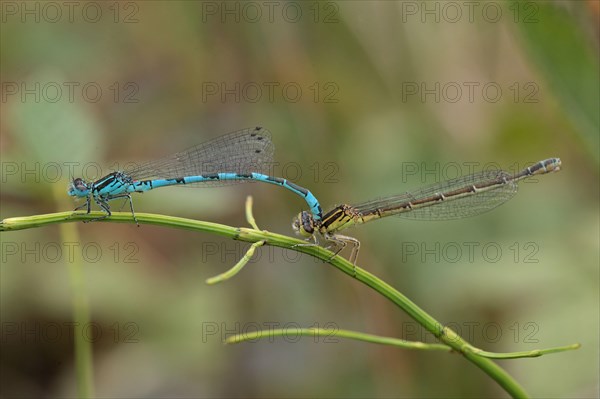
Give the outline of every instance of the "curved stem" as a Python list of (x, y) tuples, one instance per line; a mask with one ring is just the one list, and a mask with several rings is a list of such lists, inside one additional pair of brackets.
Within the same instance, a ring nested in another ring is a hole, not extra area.
[(338, 342), (336, 337), (346, 338), (379, 344), (394, 346), (405, 349), (433, 350), (449, 352), (453, 350), (449, 346), (441, 344), (429, 344), (421, 342), (409, 341), (401, 339), (380, 336), (353, 331), (340, 329), (306, 328), (287, 328), (285, 329), (279, 329), (263, 330), (248, 332), (233, 335), (225, 340), (225, 344), (232, 344), (255, 340), (263, 338), (272, 338), (278, 336), (291, 338), (295, 339), (297, 336), (322, 337), (324, 338), (323, 342)]
[[(319, 246), (306, 246), (303, 240), (274, 233), (247, 228), (239, 228), (213, 223), (162, 215), (140, 213), (136, 215), (140, 224), (151, 224), (212, 233), (247, 242), (256, 243), (264, 241), (265, 245), (271, 245), (308, 254), (320, 259), (375, 290), (403, 310), (426, 329), (433, 334), (443, 343), (462, 355), (491, 377), (513, 397), (519, 398), (528, 396), (522, 386), (502, 368), (484, 355), (490, 355), (471, 345), (450, 328), (444, 326), (398, 291), (391, 286), (367, 271), (350, 263), (345, 259)], [(98, 212), (93, 212), (89, 214), (75, 214), (71, 212), (6, 219), (0, 222), (0, 231), (10, 231), (42, 226), (52, 224), (88, 220), (104, 216)], [(115, 212), (112, 216), (100, 221), (114, 223), (134, 223), (130, 213)]]
[(266, 242), (262, 241), (259, 241), (254, 243), (253, 243), (244, 256), (230, 269), (223, 273), (213, 277), (209, 278), (204, 282), (209, 285), (213, 285), (227, 280), (235, 276), (251, 259), (256, 249), (261, 246)]

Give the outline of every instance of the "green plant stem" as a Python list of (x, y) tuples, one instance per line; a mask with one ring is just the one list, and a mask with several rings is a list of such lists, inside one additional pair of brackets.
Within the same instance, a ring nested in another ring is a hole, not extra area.
[[(279, 336), (296, 338), (298, 336), (323, 337), (332, 342), (338, 342), (333, 340), (338, 337), (385, 345), (394, 346), (405, 349), (432, 350), (437, 350), (449, 352), (453, 350), (450, 346), (443, 344), (431, 344), (415, 341), (409, 341), (390, 337), (386, 337), (359, 332), (334, 328), (330, 329), (310, 328), (288, 328), (284, 329), (270, 329), (247, 332), (232, 335), (225, 340), (225, 344), (235, 344), (243, 342)], [(551, 348), (517, 352), (499, 353), (485, 351), (475, 348), (464, 348), (480, 356), (498, 359), (511, 359), (531, 357), (538, 357), (547, 354), (562, 352), (580, 348), (580, 344), (573, 344), (573, 345)]]
[(235, 276), (251, 259), (257, 247), (264, 245), (264, 241), (260, 241), (252, 244), (243, 257), (237, 262), (235, 266), (223, 273), (213, 277), (209, 278), (204, 282), (209, 285), (213, 285), (227, 280)]
[(500, 359), (511, 359), (531, 357), (537, 357), (542, 356), (548, 354), (557, 353), (566, 351), (579, 349), (581, 346), (579, 343), (570, 345), (558, 347), (517, 352), (501, 353), (489, 352), (485, 351), (475, 348), (468, 349), (477, 355), (489, 358)]
[[(83, 329), (90, 324), (90, 314), (82, 260), (80, 256), (74, 256), (71, 262), (67, 263), (72, 289), (73, 314), (74, 322), (74, 341), (75, 367), (77, 379), (77, 393), (79, 398), (90, 398), (94, 397), (93, 377), (93, 363), (91, 343), (83, 332)], [(60, 229), (61, 239), (65, 242), (80, 242), (76, 226), (71, 224), (61, 224)]]
[[(71, 261), (66, 262), (71, 285), (73, 317), (74, 323), (74, 344), (75, 364), (78, 398), (94, 398), (93, 359), (92, 343), (87, 339), (84, 333), (85, 328), (90, 325), (90, 318), (89, 301), (85, 282), (84, 267), (81, 255), (75, 253)], [(63, 242), (80, 242), (77, 226), (73, 224), (62, 223), (59, 229), (61, 238)], [(53, 194), (55, 198), (60, 205), (64, 196), (63, 190), (57, 187)]]
[[(503, 369), (488, 358), (477, 354), (478, 349), (472, 346), (451, 329), (444, 326), (398, 291), (391, 286), (365, 270), (350, 263), (345, 259), (339, 256), (332, 257), (334, 253), (319, 246), (305, 246), (306, 242), (295, 238), (269, 232), (245, 228), (236, 228), (219, 224), (161, 215), (138, 213), (137, 218), (140, 224), (150, 224), (212, 233), (251, 243), (264, 241), (266, 245), (271, 245), (308, 254), (316, 257), (331, 265), (368, 286), (387, 298), (407, 313), (415, 320), (445, 344), (461, 354), (468, 360), (485, 372), (513, 397), (518, 398), (528, 397), (526, 391)], [(52, 224), (94, 219), (104, 215), (98, 211), (88, 214), (64, 212), (62, 213), (5, 219), (0, 224), (0, 231), (9, 231), (42, 226)], [(102, 222), (119, 223), (134, 223), (130, 213), (115, 212), (110, 218), (103, 219)]]
[(347, 330), (337, 329), (305, 328), (289, 328), (285, 329), (276, 329), (247, 332), (243, 334), (237, 334), (230, 337), (225, 340), (225, 344), (232, 344), (264, 338), (271, 338), (276, 336), (291, 337), (301, 336), (318, 337), (323, 337), (325, 342), (337, 342), (336, 337), (346, 338), (379, 344), (394, 346), (405, 349), (433, 350), (449, 352), (453, 350), (449, 346), (441, 344), (429, 344), (421, 342), (409, 341), (395, 338), (385, 337)]

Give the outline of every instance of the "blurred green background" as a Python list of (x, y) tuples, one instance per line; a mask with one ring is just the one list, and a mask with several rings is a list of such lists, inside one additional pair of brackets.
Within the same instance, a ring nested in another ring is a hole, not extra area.
[[(271, 130), (276, 148), (275, 174), (309, 188), (327, 209), (341, 203), (353, 203), (394, 194), (461, 173), (496, 165), (513, 172), (544, 158), (561, 157), (564, 170), (520, 185), (520, 194), (508, 204), (477, 218), (432, 223), (390, 218), (344, 232), (362, 241), (359, 265), (386, 280), (435, 317), (487, 351), (519, 351), (582, 342), (581, 350), (537, 358), (500, 362), (535, 397), (598, 397), (599, 349), (599, 159), (598, 2), (368, 2), (149, 2), (3, 2), (1, 33), (2, 114), (0, 139), (2, 160), (1, 218), (70, 210), (75, 204), (64, 192), (71, 174), (95, 179), (126, 162), (157, 158), (234, 130), (261, 124)], [(203, 281), (230, 268), (248, 245), (205, 234), (147, 226), (95, 223), (77, 225), (81, 242), (63, 243), (58, 226), (2, 234), (0, 397), (76, 397), (69, 262), (71, 250), (85, 258), (84, 272), (93, 323), (87, 331), (94, 339), (94, 383), (98, 397), (457, 397), (506, 396), (496, 383), (460, 356), (393, 349), (359, 342), (289, 337), (224, 347), (221, 340), (230, 334), (270, 327), (335, 327), (433, 343), (433, 338), (393, 305), (330, 266), (293, 252), (264, 247), (242, 273), (224, 284), (208, 287)], [(245, 227), (244, 197), (254, 195), (254, 214), (261, 229), (292, 235), (291, 220), (306, 204), (288, 191), (263, 184), (245, 184), (226, 188), (157, 190), (134, 198), (136, 209)]]

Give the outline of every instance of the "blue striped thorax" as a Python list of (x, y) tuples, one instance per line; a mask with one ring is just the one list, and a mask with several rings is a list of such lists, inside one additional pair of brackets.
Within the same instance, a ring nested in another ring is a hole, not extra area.
[(92, 191), (94, 196), (99, 195), (103, 197), (121, 195), (119, 194), (127, 193), (130, 186), (134, 183), (132, 178), (120, 171), (115, 171), (93, 183)]
[(98, 196), (103, 197), (114, 196), (127, 193), (134, 182), (127, 174), (117, 171), (110, 174), (94, 182), (87, 182), (80, 178), (73, 179), (68, 188), (68, 195), (78, 197), (88, 197), (91, 193), (94, 197)]

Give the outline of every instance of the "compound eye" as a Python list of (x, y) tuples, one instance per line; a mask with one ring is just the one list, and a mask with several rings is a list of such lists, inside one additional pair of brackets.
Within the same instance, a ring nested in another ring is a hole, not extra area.
[(303, 211), (301, 217), (302, 227), (305, 232), (311, 236), (314, 232), (314, 225), (312, 215), (311, 215), (307, 212)]
[(86, 184), (84, 182), (81, 178), (77, 178), (73, 180), (73, 185), (77, 190), (82, 191), (86, 190), (87, 188)]
[(73, 188), (78, 191), (83, 192), (87, 191), (89, 188), (87, 184), (84, 180), (80, 178), (77, 178), (73, 180), (72, 185)]

